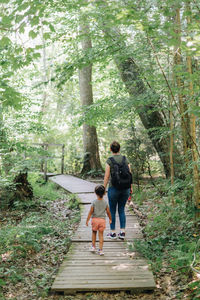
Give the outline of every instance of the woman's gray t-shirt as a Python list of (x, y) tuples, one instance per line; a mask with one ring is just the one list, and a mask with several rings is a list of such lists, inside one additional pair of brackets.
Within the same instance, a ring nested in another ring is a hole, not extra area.
[(94, 208), (94, 211), (92, 215), (92, 218), (101, 218), (105, 219), (106, 217), (106, 209), (108, 205), (106, 200), (102, 199), (102, 200), (95, 199), (92, 203), (92, 207)]

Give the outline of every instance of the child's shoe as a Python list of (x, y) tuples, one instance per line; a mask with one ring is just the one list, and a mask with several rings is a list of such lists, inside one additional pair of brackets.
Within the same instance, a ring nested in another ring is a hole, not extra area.
[(90, 251), (90, 252), (95, 253), (96, 252), (96, 248), (92, 245), (91, 244)]
[(100, 250), (98, 250), (98, 255), (103, 256), (104, 254), (103, 250), (98, 249)]
[(111, 239), (116, 239), (117, 238), (116, 233), (112, 233), (112, 232), (108, 234), (107, 233), (107, 237)]

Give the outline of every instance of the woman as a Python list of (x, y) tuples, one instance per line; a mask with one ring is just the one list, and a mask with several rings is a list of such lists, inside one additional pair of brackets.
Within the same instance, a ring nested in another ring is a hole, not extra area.
[[(114, 166), (111, 158), (108, 158), (106, 165), (104, 180), (104, 184), (105, 190), (109, 181), (108, 195), (109, 205), (112, 218), (112, 222), (110, 225), (111, 232), (107, 235), (111, 239), (116, 239), (117, 237), (115, 228), (116, 214), (116, 210), (118, 206), (118, 210), (120, 225), (120, 231), (118, 235), (120, 239), (124, 240), (125, 236), (126, 220), (125, 210), (125, 206), (130, 194), (130, 188), (127, 188), (120, 190), (113, 186), (111, 180), (112, 174), (114, 171)], [(123, 157), (120, 153), (120, 144), (115, 141), (110, 145), (110, 149), (112, 153), (112, 156), (114, 159), (118, 164), (122, 163)], [(128, 166), (130, 171), (130, 165), (126, 157), (125, 161)]]

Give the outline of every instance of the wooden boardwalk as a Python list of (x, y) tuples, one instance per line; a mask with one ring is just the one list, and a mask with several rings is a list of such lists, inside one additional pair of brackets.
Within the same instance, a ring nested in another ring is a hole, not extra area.
[[(58, 184), (68, 191), (77, 194), (82, 204), (81, 215), (81, 220), (78, 228), (72, 240), (72, 246), (55, 279), (52, 288), (53, 291), (61, 291), (67, 294), (73, 294), (80, 291), (111, 291), (128, 290), (133, 292), (137, 290), (151, 290), (155, 288), (155, 284), (152, 273), (149, 269), (147, 262), (135, 251), (130, 249), (130, 244), (132, 245), (135, 239), (142, 239), (141, 229), (135, 215), (127, 209), (126, 212), (127, 217), (126, 240), (125, 242), (118, 239), (114, 241), (106, 238), (106, 235), (109, 231), (109, 224), (107, 219), (107, 227), (105, 232), (104, 251), (105, 255), (103, 257), (88, 251), (91, 245), (91, 226), (86, 227), (85, 222), (90, 206), (91, 201), (95, 198), (94, 189), (97, 184), (68, 175), (61, 175), (51, 178), (52, 181)], [(116, 229), (119, 231), (119, 222), (117, 217)]]

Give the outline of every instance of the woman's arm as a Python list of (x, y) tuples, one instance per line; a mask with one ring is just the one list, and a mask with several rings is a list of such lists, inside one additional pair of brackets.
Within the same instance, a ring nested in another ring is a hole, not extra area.
[[(130, 194), (134, 193), (133, 192), (133, 190), (132, 185), (131, 183)], [(131, 173), (131, 167), (129, 163), (128, 166)], [(129, 198), (130, 200), (130, 197)]]
[(106, 166), (104, 178), (104, 186), (106, 190), (106, 188), (109, 180), (110, 174), (110, 167), (107, 163)]
[(94, 211), (94, 209), (92, 205), (88, 214), (88, 216), (86, 222), (86, 226), (88, 226), (88, 223)]

